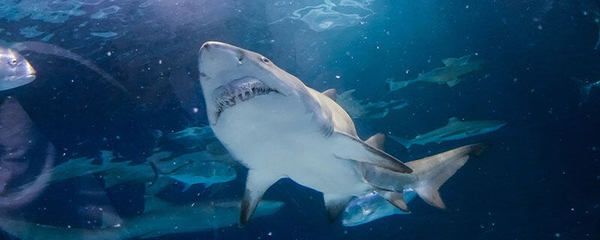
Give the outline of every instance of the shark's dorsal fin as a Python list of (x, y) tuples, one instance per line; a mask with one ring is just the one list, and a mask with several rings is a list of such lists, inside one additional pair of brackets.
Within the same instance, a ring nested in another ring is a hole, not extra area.
[(258, 170), (250, 169), (247, 176), (245, 193), (241, 204), (241, 208), (240, 223), (244, 224), (248, 222), (251, 216), (255, 211), (258, 204), (267, 189), (281, 178), (281, 176), (273, 176), (272, 174), (261, 172)]
[(379, 195), (385, 199), (390, 203), (399, 209), (405, 212), (409, 212), (409, 210), (405, 200), (404, 199), (403, 193), (399, 192), (395, 192), (383, 190), (377, 190), (378, 195)]
[(372, 136), (365, 141), (365, 143), (377, 149), (383, 150), (384, 149), (385, 135), (381, 133), (379, 133)]
[(445, 66), (449, 66), (454, 64), (459, 59), (455, 58), (445, 58), (447, 59), (443, 59), (442, 61)]
[(327, 194), (323, 195), (324, 199), (324, 203), (326, 208), (328, 212), (329, 220), (334, 221), (338, 216), (345, 208), (348, 202), (351, 200), (352, 196), (342, 196)]
[(337, 100), (337, 93), (336, 89), (335, 89), (331, 88), (333, 89), (328, 89), (321, 93), (324, 95), (335, 101)]
[(456, 117), (452, 117), (448, 119), (448, 122), (449, 124), (459, 122), (461, 121)]

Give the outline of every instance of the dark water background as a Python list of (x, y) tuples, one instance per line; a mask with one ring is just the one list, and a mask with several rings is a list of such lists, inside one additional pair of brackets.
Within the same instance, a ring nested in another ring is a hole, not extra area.
[[(302, 21), (285, 21), (279, 24), (266, 24), (278, 18), (267, 1), (181, 1), (181, 6), (166, 4), (173, 9), (146, 9), (147, 13), (140, 17), (135, 1), (120, 3), (119, 17), (91, 23), (78, 32), (72, 30), (86, 19), (73, 18), (62, 24), (50, 24), (28, 19), (17, 22), (2, 20), (0, 27), (13, 32), (23, 26), (36, 25), (55, 35), (49, 42), (82, 54), (110, 72), (130, 90), (126, 95), (100, 81), (94, 73), (68, 60), (32, 54), (28, 57), (40, 74), (34, 83), (1, 94), (16, 96), (42, 133), (53, 142), (61, 154), (96, 154), (99, 149), (111, 149), (128, 159), (142, 162), (154, 147), (153, 130), (168, 132), (206, 123), (197, 79), (196, 54), (202, 42), (209, 40), (224, 41), (262, 53), (315, 89), (357, 89), (357, 97), (375, 100), (404, 99), (411, 104), (381, 120), (357, 121), (360, 137), (367, 137), (378, 132), (410, 137), (441, 126), (452, 116), (473, 120), (486, 119), (507, 121), (508, 125), (497, 132), (469, 140), (416, 147), (409, 152), (393, 141), (386, 144), (388, 151), (404, 160), (413, 159), (471, 142), (485, 142), (490, 146), (483, 155), (470, 161), (440, 190), (448, 208), (442, 212), (418, 200), (411, 203), (412, 214), (388, 218), (353, 228), (346, 228), (328, 221), (319, 194), (285, 180), (274, 185), (265, 197), (286, 202), (286, 207), (275, 215), (259, 219), (242, 228), (235, 227), (200, 233), (170, 236), (161, 239), (528, 239), (600, 239), (600, 90), (596, 90), (584, 104), (580, 102), (579, 81), (600, 81), (600, 51), (593, 50), (599, 34), (597, 25), (589, 12), (600, 11), (600, 2), (591, 1), (396, 1), (375, 0), (369, 7), (376, 13), (367, 18), (365, 24), (319, 32), (311, 31)], [(97, 180), (87, 178), (51, 186), (25, 213), (41, 221), (86, 226), (85, 220), (65, 202), (74, 204), (92, 201), (78, 195), (80, 190), (101, 188)], [(484, 68), (454, 88), (441, 85), (416, 85), (388, 94), (385, 78), (412, 79), (419, 73), (441, 66), (441, 59), (475, 53), (485, 61)], [(124, 216), (131, 216), (141, 209), (143, 186), (129, 185), (108, 190), (111, 204)], [(216, 194), (238, 198), (242, 196), (244, 177), (242, 173), (235, 182), (207, 191), (198, 186), (189, 193), (173, 192), (180, 201), (199, 200)], [(82, 30), (100, 28), (127, 34), (119, 38), (99, 41), (85, 36)], [(9, 42), (24, 41), (22, 36), (0, 33), (2, 39)], [(99, 6), (85, 6), (90, 10), (115, 4), (106, 1)], [(37, 211), (41, 206), (48, 207), (43, 214)], [(189, 111), (198, 106), (199, 114)]]

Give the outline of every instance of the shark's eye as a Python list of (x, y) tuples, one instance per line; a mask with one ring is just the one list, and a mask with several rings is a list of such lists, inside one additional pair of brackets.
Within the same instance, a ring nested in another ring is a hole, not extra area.
[(11, 58), (13, 59), (9, 59), (8, 63), (10, 64), (8, 65), (15, 66), (16, 66), (18, 62), (17, 59)]
[(267, 63), (267, 64), (271, 62), (269, 59), (263, 56), (261, 56), (261, 60), (263, 63)]

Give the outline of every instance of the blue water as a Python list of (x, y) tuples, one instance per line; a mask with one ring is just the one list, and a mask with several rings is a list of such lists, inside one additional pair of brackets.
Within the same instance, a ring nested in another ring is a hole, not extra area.
[[(254, 219), (248, 225), (217, 228), (198, 232), (162, 236), (158, 239), (600, 239), (600, 89), (593, 90), (584, 102), (580, 92), (581, 84), (600, 80), (600, 51), (594, 49), (599, 36), (600, 2), (592, 0), (568, 1), (540, 0), (516, 1), (421, 1), (357, 0), (344, 7), (341, 1), (304, 0), (296, 1), (204, 1), (200, 0), (88, 1), (14, 1), (6, 0), (0, 3), (0, 41), (5, 42), (42, 41), (63, 47), (90, 59), (127, 88), (126, 94), (104, 81), (98, 74), (72, 60), (36, 53), (25, 54), (39, 74), (33, 83), (0, 93), (18, 99), (37, 129), (56, 149), (56, 165), (76, 156), (97, 157), (100, 150), (112, 150), (120, 160), (143, 163), (157, 145), (165, 146), (157, 132), (166, 134), (194, 126), (208, 125), (198, 79), (197, 58), (201, 43), (210, 40), (219, 40), (261, 53), (311, 87), (321, 91), (331, 88), (342, 90), (357, 89), (354, 97), (371, 101), (403, 100), (410, 104), (379, 119), (354, 119), (362, 139), (379, 132), (410, 138), (445, 125), (450, 117), (473, 120), (501, 120), (508, 124), (498, 131), (468, 139), (417, 146), (408, 150), (392, 140), (386, 143), (386, 151), (402, 160), (416, 159), (466, 144), (481, 142), (488, 146), (483, 154), (472, 159), (440, 189), (448, 209), (439, 211), (417, 198), (410, 203), (411, 214), (394, 216), (350, 228), (328, 219), (319, 193), (288, 180), (281, 180), (269, 190), (265, 199), (283, 201), (286, 206), (272, 215)], [(5, 212), (22, 220), (65, 227), (98, 228), (97, 216), (82, 213), (80, 206), (99, 204), (112, 206), (123, 219), (140, 215), (143, 209), (144, 183), (129, 183), (106, 189), (100, 176), (92, 175), (51, 184), (30, 203)], [(443, 65), (441, 59), (473, 54), (484, 61), (482, 69), (463, 77), (464, 81), (454, 87), (429, 83), (416, 84), (394, 92), (387, 91), (386, 79), (408, 80)], [(246, 169), (237, 165), (237, 180), (208, 187), (194, 186), (184, 193), (176, 183), (160, 193), (159, 197), (175, 203), (242, 198)], [(172, 152), (183, 152), (180, 146), (166, 146)], [(19, 239), (4, 232), (1, 239)], [(106, 193), (100, 197), (85, 191)]]

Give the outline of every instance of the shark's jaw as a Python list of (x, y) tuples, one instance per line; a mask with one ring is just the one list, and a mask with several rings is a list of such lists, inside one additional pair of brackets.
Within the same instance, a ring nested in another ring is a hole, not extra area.
[(257, 97), (265, 95), (279, 94), (285, 96), (295, 96), (294, 92), (299, 88), (297, 84), (302, 84), (299, 80), (291, 81), (280, 81), (281, 77), (291, 77), (288, 73), (280, 69), (267, 58), (257, 53), (227, 44), (218, 42), (205, 42), (200, 49), (199, 60), (199, 78), (206, 103), (207, 114), (211, 125), (216, 125), (223, 112), (226, 111), (240, 103), (250, 101)]
[(223, 112), (230, 108), (234, 107), (240, 103), (251, 100), (258, 96), (272, 94), (280, 94), (279, 91), (266, 85), (266, 84), (254, 77), (244, 77), (233, 80), (226, 85), (222, 85), (214, 89), (213, 94), (213, 100), (215, 112), (214, 114), (216, 123)]

